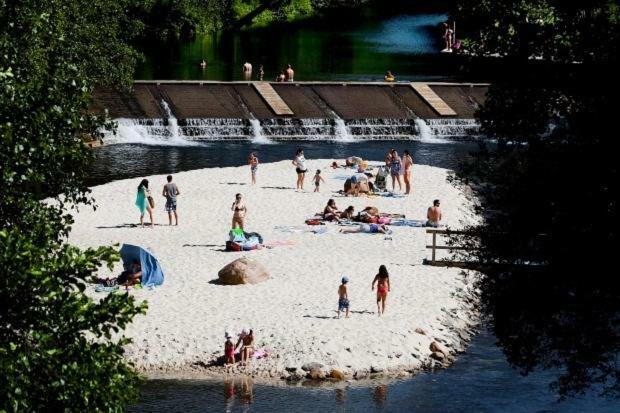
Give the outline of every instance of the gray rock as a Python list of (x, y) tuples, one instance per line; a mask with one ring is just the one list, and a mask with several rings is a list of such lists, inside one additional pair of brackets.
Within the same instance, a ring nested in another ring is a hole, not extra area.
[(319, 370), (323, 368), (323, 364), (321, 364), (317, 362), (308, 362), (310, 363), (306, 363), (301, 367), (303, 371), (309, 372), (312, 370), (317, 369)]
[(443, 362), (444, 358), (445, 360), (445, 356), (443, 353), (439, 352), (432, 352), (431, 355), (432, 358), (438, 361)]
[(378, 366), (373, 366), (375, 365), (371, 366), (370, 371), (372, 373), (380, 373), (384, 371), (384, 369)]
[(263, 265), (256, 261), (245, 258), (240, 258), (230, 263), (221, 269), (218, 273), (219, 281), (223, 284), (228, 285), (251, 284), (255, 284), (269, 280), (269, 273)]

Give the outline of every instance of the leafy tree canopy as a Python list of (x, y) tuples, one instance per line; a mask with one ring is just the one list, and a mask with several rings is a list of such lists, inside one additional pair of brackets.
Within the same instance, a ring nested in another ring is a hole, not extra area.
[(71, 222), (70, 212), (79, 205), (93, 205), (84, 181), (86, 167), (93, 157), (79, 139), (82, 134), (96, 134), (107, 121), (86, 113), (94, 83), (129, 88), (137, 53), (127, 44), (141, 27), (126, 18), (127, 0), (26, 0), (18, 2), (0, 0), (0, 174), (2, 181), (0, 210), (0, 411), (117, 411), (137, 396), (139, 377), (123, 359), (122, 345), (127, 342), (120, 332), (138, 314), (145, 311), (145, 304), (137, 305), (132, 297), (112, 295), (96, 302), (84, 294), (85, 286), (103, 265), (111, 266), (119, 257), (112, 248), (78, 249), (65, 243)]

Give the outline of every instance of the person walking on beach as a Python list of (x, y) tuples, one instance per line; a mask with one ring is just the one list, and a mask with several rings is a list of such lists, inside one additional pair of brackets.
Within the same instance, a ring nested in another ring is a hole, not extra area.
[(403, 165), (404, 173), (403, 177), (405, 185), (405, 195), (409, 195), (411, 191), (411, 176), (413, 164), (413, 160), (411, 155), (409, 151), (405, 150), (403, 153)]
[(172, 216), (174, 213), (175, 222), (175, 226), (178, 226), (177, 203), (176, 197), (181, 194), (176, 184), (172, 182), (172, 176), (168, 174), (167, 179), (167, 183), (163, 187), (162, 194), (166, 199), (165, 210), (167, 211), (169, 220), (169, 225), (172, 225)]
[(292, 68), (291, 64), (289, 64), (288, 63), (287, 68), (285, 71), (285, 80), (288, 82), (293, 82), (294, 80), (294, 71)]
[(259, 162), (259, 161), (254, 152), (251, 152), (249, 156), (248, 162), (250, 166), (251, 170), (251, 175), (252, 185), (256, 184), (256, 175)]
[(375, 285), (377, 283), (377, 303), (378, 315), (381, 316), (385, 311), (387, 295), (391, 290), (389, 276), (389, 274), (385, 266), (386, 265), (380, 265), (378, 273), (373, 280), (371, 290), (374, 291)]
[(398, 182), (399, 191), (402, 191), (402, 185), (400, 176), (402, 172), (402, 162), (396, 150), (394, 150), (391, 155), (390, 168), (390, 173), (392, 178), (392, 182), (393, 192), (396, 192), (395, 183)]
[(297, 177), (296, 190), (300, 190), (303, 191), (303, 187), (305, 178), (305, 175), (307, 171), (306, 162), (304, 155), (303, 149), (298, 149), (296, 152), (295, 157), (292, 163), (296, 168)]
[(440, 226), (440, 222), (442, 218), (442, 213), (440, 207), (440, 201), (437, 199), (433, 201), (433, 206), (429, 207), (427, 211), (427, 218), (426, 227), (434, 227), (436, 228)]
[(242, 195), (237, 192), (235, 200), (232, 205), (231, 209), (233, 212), (232, 224), (231, 226), (233, 230), (238, 227), (242, 230), (244, 230), (244, 222), (247, 211), (247, 209), (242, 199)]
[(324, 182), (325, 182), (321, 175), (320, 176), (321, 172), (322, 171), (317, 169), (316, 173), (313, 179), (315, 184), (315, 187), (314, 192), (320, 192), (320, 185), (321, 181)]
[(149, 214), (151, 227), (152, 229), (154, 226), (152, 207), (151, 202), (154, 206), (154, 202), (152, 199), (151, 193), (148, 187), (149, 183), (147, 179), (143, 179), (140, 183), (137, 189), (137, 194), (135, 204), (140, 211), (140, 223), (141, 227), (144, 227), (144, 215), (146, 210)]
[(345, 275), (341, 280), (341, 284), (338, 289), (339, 300), (338, 301), (338, 313), (337, 317), (339, 320), (341, 311), (346, 311), (345, 318), (349, 318), (349, 307), (350, 303), (348, 297), (347, 284), (349, 280)]
[(235, 364), (235, 346), (232, 341), (232, 336), (229, 332), (225, 332), (225, 339), (226, 339), (224, 347), (225, 359), (226, 364)]

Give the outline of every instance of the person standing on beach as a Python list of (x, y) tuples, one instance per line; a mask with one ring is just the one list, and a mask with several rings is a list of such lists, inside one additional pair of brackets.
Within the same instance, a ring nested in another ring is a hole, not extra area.
[(162, 194), (166, 199), (165, 210), (167, 211), (169, 219), (169, 225), (172, 225), (172, 216), (174, 213), (175, 222), (175, 226), (178, 226), (178, 217), (176, 209), (177, 209), (177, 202), (176, 197), (181, 194), (176, 184), (172, 182), (172, 176), (168, 174), (167, 179), (167, 184), (164, 185), (163, 189)]
[(148, 212), (150, 219), (151, 229), (154, 225), (152, 209), (150, 202), (152, 200), (151, 193), (148, 187), (148, 179), (143, 179), (140, 183), (137, 189), (137, 194), (135, 204), (140, 210), (140, 223), (141, 227), (144, 227), (144, 217), (145, 211), (149, 211)]
[(236, 198), (232, 205), (231, 209), (233, 212), (232, 224), (231, 226), (233, 230), (238, 227), (242, 230), (244, 230), (244, 222), (247, 211), (246, 207), (242, 200), (242, 196), (240, 193), (236, 193)]
[(399, 191), (402, 191), (402, 185), (400, 176), (402, 172), (402, 162), (396, 150), (394, 150), (391, 155), (390, 168), (390, 173), (392, 178), (392, 182), (393, 192), (397, 192), (396, 191), (395, 185), (398, 181)]
[(300, 190), (303, 191), (303, 187), (305, 178), (305, 175), (307, 171), (306, 162), (304, 155), (303, 149), (298, 149), (296, 152), (295, 157), (292, 163), (295, 165), (297, 175), (296, 190)]
[(341, 311), (346, 311), (345, 318), (349, 318), (349, 307), (350, 303), (348, 297), (347, 284), (349, 280), (345, 275), (341, 280), (341, 284), (338, 289), (339, 300), (338, 301), (338, 315), (337, 317), (339, 320)]
[(294, 71), (292, 68), (291, 64), (289, 64), (288, 63), (287, 68), (285, 71), (285, 80), (288, 82), (293, 82), (294, 80)]
[(404, 174), (403, 176), (406, 190), (404, 194), (409, 195), (411, 191), (411, 176), (413, 164), (413, 160), (411, 155), (409, 151), (405, 150), (403, 153), (403, 164), (402, 166), (404, 170)]
[(251, 170), (251, 175), (252, 185), (256, 184), (256, 175), (259, 162), (259, 161), (254, 152), (251, 152), (248, 160)]
[(372, 283), (371, 290), (374, 291), (375, 284), (377, 284), (377, 303), (378, 315), (381, 316), (385, 311), (387, 295), (391, 290), (389, 276), (389, 274), (385, 266), (386, 265), (380, 265), (378, 274), (375, 277)]
[(225, 332), (225, 336), (226, 342), (225, 340), (224, 350), (225, 354), (226, 364), (235, 364), (235, 346), (232, 341), (232, 336), (229, 332)]
[(433, 201), (433, 206), (429, 207), (427, 211), (427, 218), (426, 227), (434, 227), (436, 228), (440, 226), (440, 222), (442, 218), (442, 213), (440, 207), (440, 201), (437, 199)]
[(313, 179), (315, 184), (315, 187), (314, 192), (320, 192), (320, 185), (321, 181), (324, 182), (325, 182), (321, 175), (320, 176), (321, 172), (322, 171), (317, 169), (316, 173)]

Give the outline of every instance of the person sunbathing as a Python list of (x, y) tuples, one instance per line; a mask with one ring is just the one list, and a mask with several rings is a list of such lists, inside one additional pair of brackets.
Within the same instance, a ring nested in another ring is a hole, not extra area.
[(349, 206), (341, 213), (340, 218), (341, 219), (345, 219), (352, 220), (354, 216), (354, 208), (353, 206)]
[(357, 227), (347, 228), (343, 228), (338, 232), (345, 233), (378, 233), (387, 234), (391, 233), (387, 226), (383, 224), (370, 224), (362, 223)]
[(329, 221), (330, 221), (334, 220), (339, 222), (340, 220), (340, 216), (341, 212), (339, 211), (337, 207), (334, 199), (329, 199), (329, 200), (324, 210), (323, 215), (323, 219)]
[(118, 285), (128, 286), (132, 286), (141, 282), (142, 271), (141, 270), (141, 265), (139, 261), (134, 259), (131, 264), (127, 270), (122, 272), (120, 276), (117, 279)]

